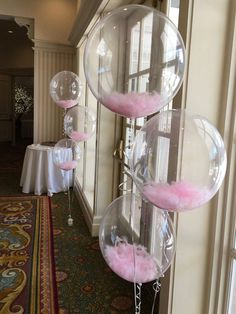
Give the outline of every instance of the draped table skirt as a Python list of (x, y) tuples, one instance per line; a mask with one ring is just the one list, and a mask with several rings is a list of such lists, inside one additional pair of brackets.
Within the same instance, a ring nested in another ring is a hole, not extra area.
[[(53, 159), (53, 147), (36, 144), (31, 145), (27, 146), (24, 158), (23, 166), (21, 176), (20, 184), (23, 193), (29, 193), (33, 192), (35, 195), (40, 195), (46, 192), (48, 196), (52, 196), (54, 192), (55, 193), (68, 190), (68, 187), (73, 185), (73, 170), (67, 171), (61, 170), (54, 164)], [(72, 153), (68, 148), (68, 154)]]

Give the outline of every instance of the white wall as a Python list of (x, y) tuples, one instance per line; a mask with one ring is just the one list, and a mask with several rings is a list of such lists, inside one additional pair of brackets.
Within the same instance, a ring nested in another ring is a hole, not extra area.
[[(219, 0), (213, 1), (191, 0), (187, 1), (183, 0), (181, 4), (182, 8), (180, 22), (186, 42), (187, 53), (186, 76), (184, 81), (183, 104), (190, 112), (195, 112), (209, 119), (219, 130), (227, 146), (230, 125), (224, 122), (227, 109), (227, 88), (229, 72), (228, 66), (231, 49), (231, 34), (235, 19), (231, 15), (235, 10), (235, 0)], [(161, 290), (161, 314), (221, 314), (226, 313), (223, 307), (219, 308), (216, 303), (222, 303), (223, 296), (217, 293), (225, 287), (219, 285), (220, 267), (216, 268), (214, 264), (227, 257), (228, 252), (227, 245), (222, 249), (221, 245), (222, 229), (224, 225), (224, 218), (228, 210), (222, 200), (227, 198), (228, 191), (223, 184), (218, 194), (204, 206), (189, 212), (179, 214), (177, 218), (177, 245), (175, 261), (172, 266), (171, 295), (167, 303), (163, 302), (165, 296), (165, 290)], [(227, 174), (224, 182), (229, 180)]]

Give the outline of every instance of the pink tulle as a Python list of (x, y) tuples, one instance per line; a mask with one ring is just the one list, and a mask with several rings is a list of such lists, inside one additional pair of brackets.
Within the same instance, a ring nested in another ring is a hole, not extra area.
[(134, 244), (133, 245), (126, 243), (120, 243), (115, 246), (105, 246), (105, 257), (108, 263), (108, 264), (115, 273), (127, 281), (134, 282), (134, 249), (135, 251), (135, 281), (138, 283), (143, 283), (151, 281), (157, 278), (158, 274), (157, 273), (157, 267), (153, 257), (149, 254), (143, 246)]
[(77, 101), (75, 100), (70, 99), (68, 100), (60, 100), (55, 103), (60, 107), (64, 108), (65, 109), (70, 108), (76, 105), (77, 103)]
[(128, 118), (133, 118), (144, 117), (154, 113), (161, 109), (163, 105), (161, 101), (161, 96), (157, 93), (150, 94), (146, 93), (135, 93), (131, 92), (126, 94), (117, 93), (113, 93), (101, 99), (101, 101), (106, 107), (112, 111)]
[(88, 133), (76, 131), (72, 131), (70, 135), (70, 138), (75, 141), (86, 141), (90, 136), (90, 134)]
[(63, 170), (68, 171), (73, 169), (76, 168), (77, 164), (77, 161), (73, 160), (71, 161), (62, 163), (58, 165), (61, 170)]
[(210, 191), (206, 188), (200, 188), (189, 182), (183, 181), (178, 182), (172, 182), (171, 184), (165, 183), (155, 183), (153, 182), (145, 184), (143, 188), (143, 196), (149, 201), (158, 207), (163, 209), (175, 211), (180, 211), (189, 210), (194, 208), (199, 207), (205, 203), (210, 199)]

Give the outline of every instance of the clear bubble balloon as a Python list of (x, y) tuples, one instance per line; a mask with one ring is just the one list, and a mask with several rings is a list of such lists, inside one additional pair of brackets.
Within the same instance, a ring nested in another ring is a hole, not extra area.
[(80, 95), (81, 97), (82, 86), (79, 77), (74, 73), (70, 71), (61, 71), (56, 74), (52, 79), (50, 83), (50, 94), (53, 100), (56, 104), (58, 106), (65, 109), (70, 108), (76, 105), (79, 101)]
[(114, 200), (107, 208), (100, 225), (99, 236), (99, 242), (102, 254), (106, 262), (115, 274), (130, 282), (143, 283), (152, 281), (162, 276), (170, 265), (175, 253), (175, 234), (172, 222), (167, 212), (160, 210), (149, 203), (142, 202), (141, 198), (133, 194), (127, 194)]
[(226, 170), (226, 154), (223, 141), (217, 129), (205, 118), (199, 115), (194, 115), (189, 113), (185, 110), (168, 110), (160, 113), (149, 120), (145, 124), (137, 134), (134, 141), (130, 161), (131, 174), (143, 198), (160, 208), (172, 211), (184, 211), (199, 207), (209, 201), (217, 192), (223, 180)]
[(65, 138), (60, 140), (55, 144), (55, 145), (53, 149), (53, 161), (56, 166), (60, 169), (66, 171), (72, 170), (76, 168), (78, 164), (78, 160), (80, 159), (80, 150), (78, 144), (74, 141), (70, 139)]
[(87, 107), (78, 105), (68, 110), (64, 118), (64, 129), (66, 134), (73, 140), (77, 142), (83, 141), (87, 141), (94, 133), (96, 129), (96, 117), (92, 110)]
[(182, 83), (185, 65), (185, 50), (182, 38), (178, 30), (168, 17), (153, 8), (141, 5), (135, 5), (121, 7), (112, 11), (98, 22), (94, 29), (89, 35), (84, 54), (84, 70), (89, 87), (97, 99), (105, 106), (112, 111), (128, 118), (134, 118), (143, 117), (154, 113), (158, 111), (164, 106), (168, 104), (178, 91)]

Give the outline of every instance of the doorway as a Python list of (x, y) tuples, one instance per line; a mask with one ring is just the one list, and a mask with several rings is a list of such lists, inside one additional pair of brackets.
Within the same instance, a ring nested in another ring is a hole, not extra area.
[(22, 18), (17, 18), (10, 16), (0, 15), (0, 39), (1, 43), (0, 52), (0, 143), (9, 142), (12, 146), (20, 142), (32, 142), (33, 136), (33, 109), (34, 63), (34, 57), (32, 36), (33, 20)]

